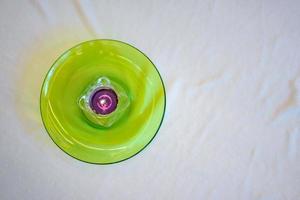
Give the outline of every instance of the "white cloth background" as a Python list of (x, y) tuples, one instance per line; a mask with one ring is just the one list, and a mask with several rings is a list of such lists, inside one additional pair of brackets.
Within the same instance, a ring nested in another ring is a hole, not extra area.
[[(300, 199), (300, 15), (300, 0), (233, 0), (131, 1), (49, 1), (1, 0), (0, 5), (0, 143), (0, 200), (25, 199), (36, 200), (45, 199), (110, 199), (150, 200), (181, 199), (222, 199), (293, 200)], [(163, 125), (153, 142), (140, 154), (124, 162), (106, 166), (92, 165), (75, 160), (64, 153), (51, 141), (42, 124), (39, 109), (39, 94), (43, 78), (55, 59), (67, 49), (81, 42), (97, 38), (110, 38), (124, 41), (135, 46), (148, 55), (158, 68), (165, 82), (167, 94), (167, 110)]]

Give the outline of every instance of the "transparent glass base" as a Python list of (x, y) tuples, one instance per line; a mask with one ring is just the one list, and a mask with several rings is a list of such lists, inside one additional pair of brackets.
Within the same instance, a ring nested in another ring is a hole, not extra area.
[(96, 125), (104, 127), (110, 127), (119, 120), (128, 108), (130, 104), (130, 101), (128, 96), (123, 88), (115, 82), (106, 77), (100, 77), (94, 82), (90, 84), (79, 99), (78, 104), (81, 109), (87, 118), (89, 120)]

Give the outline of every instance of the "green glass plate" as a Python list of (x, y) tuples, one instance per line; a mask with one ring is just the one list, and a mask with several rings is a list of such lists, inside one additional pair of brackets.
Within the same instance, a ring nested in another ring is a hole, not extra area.
[[(82, 161), (98, 164), (109, 164), (125, 160), (137, 154), (151, 142), (161, 125), (165, 113), (166, 99), (164, 85), (159, 72), (149, 58), (135, 47), (120, 41), (103, 39), (84, 42), (70, 49), (58, 58), (48, 72), (44, 81), (41, 92), (40, 101), (41, 116), (45, 127), (48, 133), (57, 146), (71, 156)], [(94, 121), (88, 117), (89, 111), (85, 112), (80, 105), (80, 100), (88, 90), (99, 87), (94, 85), (101, 77), (110, 81), (116, 85), (116, 94), (119, 90), (123, 93), (121, 99), (120, 108), (108, 115), (99, 116), (101, 123), (97, 124), (97, 113), (90, 113), (96, 117)], [(100, 124), (107, 119), (113, 121), (107, 126)]]

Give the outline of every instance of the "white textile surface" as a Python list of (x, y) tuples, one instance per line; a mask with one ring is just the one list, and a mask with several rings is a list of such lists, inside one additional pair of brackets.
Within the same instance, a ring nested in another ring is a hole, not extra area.
[[(50, 199), (127, 200), (169, 200), (194, 199), (233, 200), (238, 199), (253, 200), (300, 200), (300, 0), (195, 0), (77, 1), (58, 0), (54, 1), (20, 0), (0, 0), (0, 190), (0, 200), (24, 199), (33, 200)], [(160, 71), (166, 86), (167, 98), (167, 109), (163, 124), (155, 139), (143, 152), (132, 158), (121, 163), (105, 166), (88, 164), (74, 159), (62, 152), (52, 141), (43, 127), (39, 110), (39, 96), (41, 85), (47, 71), (56, 58), (69, 48), (81, 42), (97, 38), (108, 38), (120, 40), (134, 45), (148, 55)]]

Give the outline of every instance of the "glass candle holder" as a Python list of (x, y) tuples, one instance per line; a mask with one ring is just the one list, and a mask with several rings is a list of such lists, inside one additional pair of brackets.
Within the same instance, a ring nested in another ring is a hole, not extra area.
[(104, 127), (110, 127), (121, 118), (128, 108), (130, 104), (129, 98), (124, 89), (119, 85), (113, 81), (106, 77), (101, 77), (89, 85), (84, 92), (82, 96), (78, 99), (78, 104), (87, 118), (89, 120), (95, 124)]
[(119, 162), (127, 159), (142, 151), (154, 138), (160, 127), (165, 113), (166, 99), (164, 85), (158, 70), (146, 55), (136, 48), (123, 42), (114, 40), (93, 40), (79, 44), (63, 53), (54, 63), (48, 72), (43, 83), (40, 99), (40, 108), (43, 123), (49, 135), (56, 145), (69, 155), (81, 161), (97, 164), (109, 164)]

